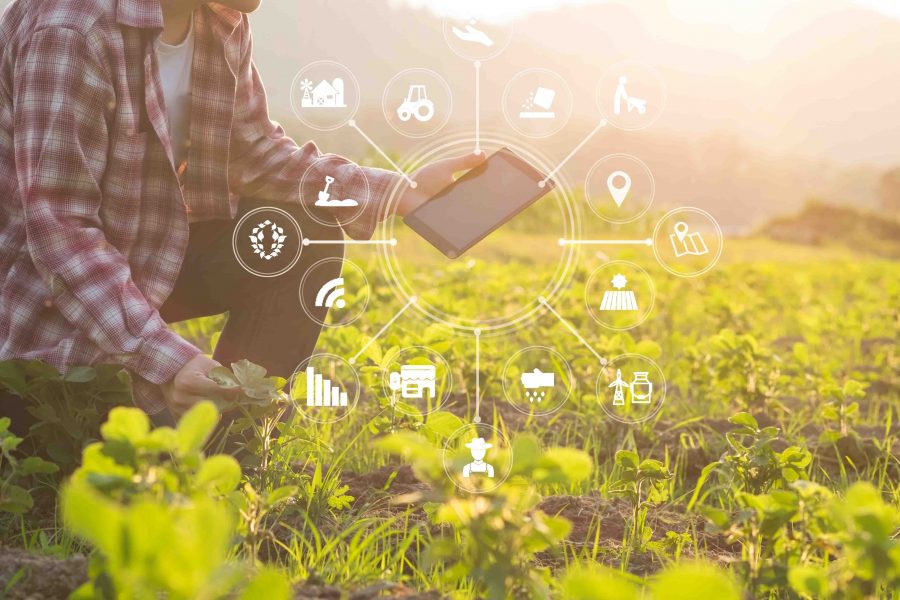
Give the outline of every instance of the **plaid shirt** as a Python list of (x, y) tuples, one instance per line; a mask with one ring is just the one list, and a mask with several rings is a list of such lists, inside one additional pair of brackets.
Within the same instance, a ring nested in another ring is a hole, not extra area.
[[(322, 156), (312, 142), (300, 147), (269, 119), (264, 89), (251, 58), (252, 48), (248, 17), (212, 3), (194, 13), (195, 51), (193, 61), (192, 118), (188, 166), (180, 178), (175, 169), (154, 44), (164, 25), (159, 0), (19, 0), (8, 7), (0, 21), (0, 353), (0, 359), (42, 359), (62, 370), (75, 364), (121, 363), (135, 374), (137, 402), (151, 414), (164, 408), (155, 385), (169, 381), (199, 350), (169, 329), (157, 311), (171, 292), (180, 269), (189, 236), (188, 220), (234, 218), (240, 196), (281, 202), (315, 201), (300, 197), (300, 181), (307, 169)], [(377, 223), (380, 201), (397, 179), (395, 173), (365, 168), (370, 198), (362, 216), (345, 229), (352, 237), (369, 237)], [(358, 166), (343, 160), (338, 166), (327, 160), (336, 197), (364, 198)]]

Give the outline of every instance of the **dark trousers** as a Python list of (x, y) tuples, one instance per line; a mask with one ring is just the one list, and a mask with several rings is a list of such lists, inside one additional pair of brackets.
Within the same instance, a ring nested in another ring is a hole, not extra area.
[[(243, 358), (265, 367), (270, 375), (289, 378), (297, 366), (313, 353), (321, 330), (321, 324), (308, 316), (300, 302), (300, 286), (303, 276), (312, 265), (326, 258), (343, 258), (343, 244), (303, 246), (298, 263), (287, 272), (277, 277), (260, 277), (247, 272), (235, 258), (232, 246), (233, 229), (242, 215), (260, 206), (276, 206), (292, 215), (300, 227), (304, 237), (317, 240), (342, 240), (342, 230), (336, 225), (332, 227), (322, 225), (309, 218), (301, 206), (252, 201), (242, 201), (237, 219), (198, 222), (191, 225), (189, 242), (182, 268), (172, 293), (159, 311), (163, 319), (170, 323), (201, 317), (227, 313), (227, 321), (218, 341), (213, 358), (226, 366)], [(320, 285), (341, 275), (340, 261), (331, 261), (317, 269), (307, 286), (304, 305), (318, 321), (324, 321), (328, 309), (314, 307), (316, 293)], [(0, 416), (11, 416), (17, 423), (18, 432), (25, 432), (33, 421), (19, 398), (4, 398), (0, 393)], [(153, 416), (157, 425), (172, 424), (172, 416), (165, 413)]]

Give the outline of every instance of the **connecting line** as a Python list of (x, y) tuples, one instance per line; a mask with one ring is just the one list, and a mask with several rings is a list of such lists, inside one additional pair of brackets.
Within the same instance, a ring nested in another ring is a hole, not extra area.
[(541, 187), (544, 187), (549, 180), (594, 136), (599, 130), (607, 125), (607, 120), (603, 119), (598, 124), (551, 172), (547, 174), (545, 178), (537, 184)]
[(474, 108), (475, 134), (475, 153), (477, 154), (481, 152), (480, 139), (480, 79), (481, 61), (474, 61), (475, 77), (475, 104)]
[(417, 296), (412, 296), (406, 304), (370, 339), (360, 351), (349, 360), (350, 365), (355, 364), (358, 359), (368, 348), (374, 342), (408, 309), (417, 302)]
[(580, 335), (576, 329), (554, 309), (544, 297), (540, 297), (539, 302), (544, 306), (588, 349), (599, 361), (602, 366), (606, 366), (608, 364), (608, 360), (597, 353), (595, 349), (586, 341), (584, 337)]
[(319, 245), (342, 245), (346, 244), (363, 245), (386, 245), (397, 246), (397, 239), (381, 240), (354, 240), (350, 239), (332, 240), (313, 240), (305, 237), (302, 242), (302, 246)]
[(474, 423), (481, 423), (480, 408), (480, 343), (481, 329), (474, 329), (475, 341), (475, 408)]
[(652, 246), (654, 241), (650, 238), (638, 240), (637, 239), (631, 240), (581, 240), (559, 239), (559, 246), (574, 245), (639, 245)]
[(410, 178), (370, 137), (358, 126), (355, 120), (350, 120), (348, 123), (349, 126), (357, 131), (382, 157), (407, 181), (411, 188), (415, 189), (417, 187), (417, 183)]

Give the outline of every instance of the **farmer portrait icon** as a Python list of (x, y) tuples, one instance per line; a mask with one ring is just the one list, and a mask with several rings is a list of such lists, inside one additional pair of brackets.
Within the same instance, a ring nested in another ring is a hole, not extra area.
[(494, 477), (494, 467), (484, 461), (486, 450), (492, 447), (492, 444), (486, 443), (484, 438), (476, 437), (469, 443), (464, 445), (470, 449), (473, 461), (463, 467), (463, 477), (469, 478), (472, 473), (485, 473), (489, 479)]

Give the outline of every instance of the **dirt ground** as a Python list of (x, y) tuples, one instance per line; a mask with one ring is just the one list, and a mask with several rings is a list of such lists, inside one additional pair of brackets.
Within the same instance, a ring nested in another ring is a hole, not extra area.
[[(66, 559), (35, 555), (16, 548), (0, 547), (0, 597), (4, 600), (63, 600), (87, 580), (88, 558), (77, 556)], [(308, 582), (294, 586), (294, 598), (298, 600), (440, 600), (441, 596), (436, 592), (420, 593), (398, 584), (381, 583), (350, 591), (337, 586), (312, 584)]]
[(51, 600), (67, 598), (71, 592), (87, 581), (88, 558), (81, 556), (77, 556), (64, 559), (35, 555), (17, 548), (0, 547), (0, 596), (8, 600)]

